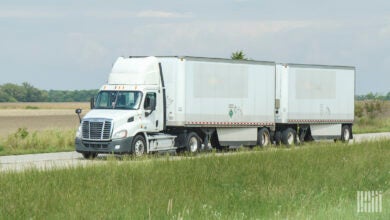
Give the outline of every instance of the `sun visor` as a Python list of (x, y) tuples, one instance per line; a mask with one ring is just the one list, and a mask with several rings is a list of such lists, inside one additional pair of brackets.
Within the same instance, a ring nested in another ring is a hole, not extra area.
[(133, 58), (129, 58), (119, 57), (114, 64), (108, 79), (108, 84), (117, 84), (140, 85), (158, 85), (160, 81), (159, 67), (157, 58), (155, 57)]

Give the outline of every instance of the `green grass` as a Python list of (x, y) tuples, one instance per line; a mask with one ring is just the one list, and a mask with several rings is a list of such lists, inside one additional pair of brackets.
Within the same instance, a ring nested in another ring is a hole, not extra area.
[[(31, 170), (19, 173), (0, 173), (0, 219), (182, 219), (284, 219), (390, 219), (390, 141), (346, 145), (339, 143), (315, 143), (289, 149), (282, 149), (271, 148), (249, 152), (241, 152), (227, 156), (218, 156), (212, 153), (176, 160), (170, 157), (150, 158), (135, 160), (130, 158), (121, 160), (110, 159), (95, 166), (46, 171)], [(360, 214), (356, 212), (356, 193), (363, 190), (383, 190), (383, 213)]]
[(366, 117), (362, 117), (364, 118), (359, 118), (355, 120), (355, 122), (353, 126), (353, 133), (359, 134), (360, 133), (366, 133), (385, 132), (390, 132), (390, 118), (376, 118), (370, 119)]
[(355, 119), (353, 127), (353, 132), (357, 134), (360, 133), (388, 132), (390, 132), (390, 101), (368, 100), (363, 101), (355, 101)]
[(75, 133), (74, 129), (52, 129), (48, 130), (40, 131), (29, 132), (26, 128), (19, 128), (15, 133), (10, 135), (5, 138), (0, 139), (0, 156), (5, 155), (19, 154), (42, 153), (54, 152), (65, 151), (70, 151), (74, 150), (74, 141)]

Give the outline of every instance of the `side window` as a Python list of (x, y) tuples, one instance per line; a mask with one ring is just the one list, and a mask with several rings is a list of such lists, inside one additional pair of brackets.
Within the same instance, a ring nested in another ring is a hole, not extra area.
[(151, 102), (152, 104), (151, 100), (157, 101), (156, 100), (156, 93), (147, 93), (145, 98), (144, 107), (145, 110), (151, 110)]

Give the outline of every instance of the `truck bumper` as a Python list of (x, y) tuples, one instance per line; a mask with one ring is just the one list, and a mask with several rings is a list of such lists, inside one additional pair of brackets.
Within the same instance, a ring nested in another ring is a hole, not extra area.
[(127, 138), (109, 141), (85, 141), (78, 138), (75, 139), (76, 151), (80, 153), (87, 152), (99, 153), (116, 154), (132, 153), (131, 145), (132, 143), (133, 137), (129, 137)]

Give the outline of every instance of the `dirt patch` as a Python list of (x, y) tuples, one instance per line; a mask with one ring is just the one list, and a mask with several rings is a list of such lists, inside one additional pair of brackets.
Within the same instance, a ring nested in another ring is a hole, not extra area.
[[(77, 129), (79, 125), (79, 120), (75, 112), (76, 107), (84, 109), (82, 116), (84, 116), (89, 110), (89, 103), (79, 103), (71, 102), (69, 103), (0, 103), (0, 137), (5, 137), (16, 132), (20, 128), (26, 128), (29, 132), (53, 129)], [(26, 108), (29, 106), (37, 107), (36, 109)]]

